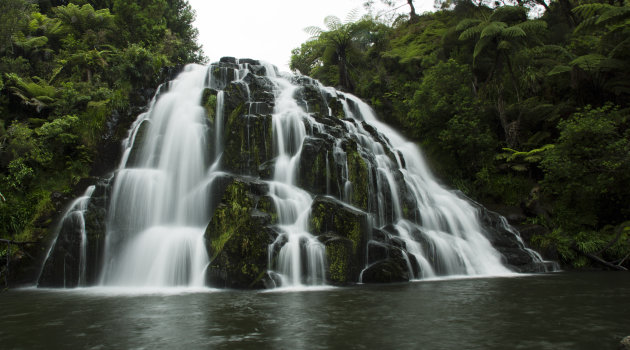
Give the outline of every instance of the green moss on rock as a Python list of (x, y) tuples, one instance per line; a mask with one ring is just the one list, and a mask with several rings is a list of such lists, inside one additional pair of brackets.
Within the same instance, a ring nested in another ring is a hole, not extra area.
[(239, 288), (264, 288), (264, 278), (266, 274), (268, 261), (267, 249), (277, 235), (271, 225), (275, 209), (265, 204), (260, 206), (260, 202), (264, 203), (270, 199), (261, 200), (260, 194), (267, 191), (258, 187), (266, 186), (263, 182), (241, 178), (234, 178), (233, 182), (227, 186), (220, 203), (217, 207), (211, 220), (206, 229), (205, 236), (211, 260), (207, 275), (209, 284), (216, 287)]
[(319, 196), (314, 199), (311, 209), (311, 216), (309, 222), (310, 230), (314, 235), (319, 236), (321, 241), (325, 244), (328, 264), (328, 274), (330, 283), (343, 284), (357, 282), (360, 271), (359, 267), (364, 265), (365, 257), (365, 249), (367, 242), (367, 238), (371, 229), (368, 222), (367, 213), (347, 205), (334, 198), (325, 196)]
[(346, 143), (345, 150), (347, 156), (348, 170), (348, 175), (349, 179), (352, 184), (352, 190), (351, 203), (356, 206), (364, 210), (368, 210), (369, 194), (369, 170), (366, 162), (358, 151), (356, 142), (352, 141)]
[(216, 117), (217, 91), (213, 89), (206, 88), (203, 92), (202, 99), (202, 104), (205, 110), (207, 118), (214, 123), (215, 117)]

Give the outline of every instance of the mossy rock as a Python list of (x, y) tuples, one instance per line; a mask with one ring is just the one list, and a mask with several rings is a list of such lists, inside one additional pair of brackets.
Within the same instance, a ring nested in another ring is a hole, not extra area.
[(358, 280), (358, 276), (360, 271), (359, 262), (356, 254), (353, 254), (354, 245), (352, 240), (334, 235), (330, 235), (330, 238), (324, 241), (325, 249), (326, 247), (327, 274), (326, 278), (329, 283), (336, 285), (346, 285), (352, 283), (356, 283)]
[(351, 203), (355, 206), (364, 210), (368, 211), (369, 195), (369, 182), (370, 172), (366, 161), (359, 152), (356, 142), (352, 140), (343, 143), (343, 147), (346, 154), (348, 166), (348, 173), (349, 179), (352, 184), (352, 188)]
[(363, 272), (361, 277), (363, 283), (383, 283), (406, 282), (410, 280), (408, 268), (399, 261), (392, 259), (387, 259), (375, 263), (367, 267)]
[(216, 115), (217, 97), (218, 91), (210, 88), (206, 88), (203, 92), (202, 97), (202, 105), (206, 113), (206, 116), (211, 123), (214, 123)]
[(207, 228), (205, 234), (209, 255), (211, 260), (207, 274), (207, 280), (210, 286), (216, 287), (246, 289), (255, 288), (264, 288), (266, 284), (268, 263), (268, 247), (278, 235), (272, 225), (276, 209), (270, 203), (271, 199), (261, 194), (268, 193), (267, 185), (259, 181), (239, 177), (235, 177), (232, 183), (227, 186)]
[(135, 134), (134, 141), (129, 154), (126, 165), (127, 168), (140, 167), (145, 166), (142, 164), (141, 157), (143, 148), (149, 128), (151, 127), (151, 122), (148, 120), (144, 120), (138, 126)]
[(311, 233), (317, 236), (325, 244), (328, 263), (328, 274), (330, 283), (337, 284), (354, 283), (358, 281), (360, 266), (364, 266), (366, 261), (366, 246), (371, 228), (366, 213), (329, 196), (318, 196), (314, 199), (311, 209), (311, 216), (309, 220), (309, 226)]
[(259, 167), (273, 157), (272, 136), (272, 119), (271, 115), (257, 115), (241, 114), (242, 109), (236, 109), (228, 118), (226, 126), (226, 133), (224, 150), (222, 159), (222, 163), (225, 170), (234, 173), (254, 176), (258, 176)]
[(333, 154), (333, 145), (331, 141), (320, 138), (308, 137), (304, 140), (302, 151), (297, 170), (297, 182), (298, 186), (313, 194), (320, 195), (331, 195), (339, 193), (339, 177)]

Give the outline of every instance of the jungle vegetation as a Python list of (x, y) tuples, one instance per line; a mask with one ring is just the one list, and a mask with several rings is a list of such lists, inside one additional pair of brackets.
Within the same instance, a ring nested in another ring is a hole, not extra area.
[[(518, 0), (514, 2), (456, 0), (437, 3), (439, 10), (418, 15), (411, 5), (409, 14), (389, 21), (382, 16), (369, 15), (359, 19), (350, 16), (345, 21), (333, 16), (325, 17), (323, 29), (317, 26), (305, 28), (313, 37), (292, 52), (291, 68), (325, 83), (356, 94), (371, 104), (382, 118), (421, 146), (433, 170), (441, 180), (472, 198), (507, 215), (532, 245), (568, 266), (580, 267), (595, 266), (622, 269), (630, 266), (630, 9), (626, 1), (572, 0)], [(405, 1), (384, 1), (396, 6), (405, 6)]]
[[(116, 156), (129, 125), (146, 105), (152, 92), (167, 75), (169, 68), (205, 60), (196, 39), (197, 31), (192, 25), (195, 14), (186, 0), (1, 0), (0, 5), (0, 239), (16, 242), (42, 242), (49, 227), (69, 200), (86, 188), (79, 183), (114, 165), (115, 159), (105, 160)], [(10, 245), (0, 244), (0, 258), (14, 263), (29, 253), (29, 248), (18, 244)], [(32, 247), (31, 252), (37, 252), (40, 247)]]

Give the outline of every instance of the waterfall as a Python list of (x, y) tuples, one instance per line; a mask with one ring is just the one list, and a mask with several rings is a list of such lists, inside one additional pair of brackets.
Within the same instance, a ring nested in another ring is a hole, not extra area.
[[(299, 107), (294, 98), (294, 94), (297, 87), (282, 79), (274, 79), (279, 89), (273, 117), (273, 141), (277, 156), (273, 179), (270, 188), (277, 210), (281, 229), (284, 233), (271, 245), (270, 250), (285, 237), (287, 242), (280, 250), (278, 264), (271, 268), (281, 276), (281, 286), (298, 286), (303, 284), (316, 285), (324, 284), (325, 276), (324, 253), (324, 246), (313, 236), (308, 232), (307, 227), (312, 201), (311, 196), (305, 191), (295, 186), (296, 168), (301, 156), (302, 146), (307, 133), (302, 119), (308, 118), (308, 114)], [(307, 266), (305, 271), (302, 269), (305, 261)]]
[(208, 263), (208, 257), (203, 246), (203, 234), (209, 217), (207, 197), (196, 193), (205, 189), (200, 187), (206, 180), (208, 165), (205, 114), (200, 103), (207, 71), (207, 67), (190, 66), (170, 85), (169, 90), (160, 97), (136, 126), (146, 128), (142, 133), (142, 138), (138, 137), (140, 130), (133, 130), (135, 138), (128, 146), (130, 154), (138, 153), (133, 162), (128, 161), (116, 172), (108, 214), (105, 250), (105, 263), (101, 277), (102, 285), (131, 286), (204, 286), (203, 272)]
[[(188, 65), (175, 80), (160, 87), (145, 113), (139, 114), (123, 144), (123, 157), (110, 182), (100, 185), (98, 199), (87, 208), (92, 189), (72, 205), (62, 222), (74, 220), (73, 229), (62, 230), (50, 250), (40, 278), (40, 285), (84, 286), (97, 283), (104, 286), (145, 287), (199, 287), (218, 282), (241, 288), (256, 286), (294, 287), (363, 282), (386, 282), (460, 275), (507, 275), (514, 271), (513, 260), (525, 271), (545, 270), (541, 256), (525, 247), (517, 232), (501, 218), (488, 223), (481, 219), (484, 209), (438, 184), (427, 167), (418, 147), (378, 120), (371, 108), (357, 97), (325, 86), (310, 78), (281, 73), (271, 64), (248, 59), (224, 58), (210, 66)], [(493, 230), (501, 232), (507, 248), (493, 247)], [(264, 251), (262, 260), (252, 255), (257, 248)], [(86, 216), (90, 216), (90, 230), (86, 230)], [(86, 278), (87, 271), (100, 278)], [(507, 251), (518, 258), (505, 257)]]
[[(63, 215), (55, 230), (55, 237), (53, 242), (46, 254), (45, 262), (48, 264), (43, 265), (38, 277), (38, 283), (45, 274), (55, 273), (61, 274), (60, 282), (56, 286), (65, 287), (86, 286), (87, 248), (88, 241), (85, 224), (85, 215), (91, 196), (95, 189), (95, 186), (89, 186), (83, 195), (73, 201)], [(69, 256), (67, 252), (73, 250), (78, 251), (78, 254)], [(58, 241), (61, 236), (63, 241)], [(60, 254), (53, 254), (58, 251)]]

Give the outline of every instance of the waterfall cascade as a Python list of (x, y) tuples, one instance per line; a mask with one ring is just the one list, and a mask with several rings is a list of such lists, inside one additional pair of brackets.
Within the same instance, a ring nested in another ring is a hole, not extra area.
[[(399, 281), (457, 275), (501, 275), (519, 271), (545, 271), (548, 267), (536, 253), (525, 248), (519, 236), (504, 220), (439, 185), (429, 172), (417, 147), (377, 120), (371, 108), (354, 96), (328, 88), (307, 77), (278, 73), (274, 66), (249, 59), (224, 58), (208, 67), (191, 65), (157, 94), (146, 113), (139, 115), (125, 140), (122, 162), (112, 178), (100, 182), (73, 205), (66, 217), (82, 217), (70, 220), (81, 228), (69, 228), (65, 218), (39, 278), (40, 286), (205, 286), (247, 288)], [(89, 200), (92, 192), (99, 193), (99, 200)]]

